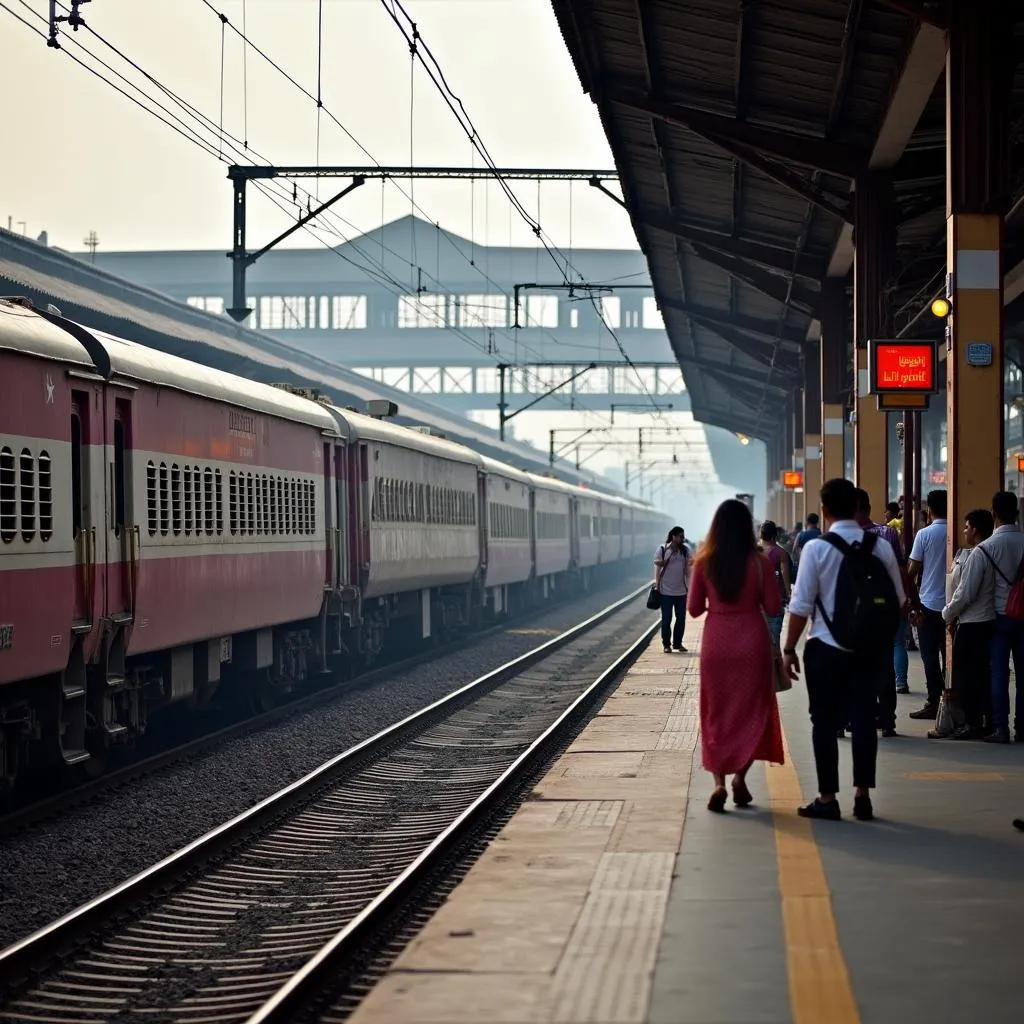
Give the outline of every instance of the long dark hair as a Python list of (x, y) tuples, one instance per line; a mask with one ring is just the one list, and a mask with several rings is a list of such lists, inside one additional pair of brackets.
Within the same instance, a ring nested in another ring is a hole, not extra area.
[(676, 534), (678, 534), (685, 538), (685, 534), (684, 529), (680, 526), (674, 526), (668, 533), (666, 539), (665, 546), (669, 545)]
[(719, 599), (726, 603), (734, 603), (742, 591), (746, 578), (751, 554), (757, 555), (752, 516), (749, 508), (744, 502), (730, 498), (719, 505), (698, 556), (697, 562), (713, 587)]

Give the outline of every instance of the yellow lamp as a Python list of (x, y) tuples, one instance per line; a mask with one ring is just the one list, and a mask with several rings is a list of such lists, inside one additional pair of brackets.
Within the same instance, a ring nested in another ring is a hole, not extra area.
[(948, 317), (952, 311), (952, 303), (946, 298), (941, 296), (936, 298), (931, 302), (930, 309), (932, 314), (936, 317), (942, 319)]

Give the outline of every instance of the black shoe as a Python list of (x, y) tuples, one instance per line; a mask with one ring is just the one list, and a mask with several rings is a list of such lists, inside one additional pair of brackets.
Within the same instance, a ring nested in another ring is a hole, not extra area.
[(677, 645), (673, 645), (673, 650), (680, 653), (687, 653), (687, 648), (681, 644)]
[(666, 653), (671, 653), (671, 649), (669, 645), (664, 645), (663, 649), (665, 654)]
[(838, 729), (836, 734), (838, 739), (843, 739), (846, 735), (845, 729)]
[(884, 728), (881, 731), (881, 736), (884, 738), (891, 738), (898, 737), (898, 733), (894, 727)]
[(897, 694), (909, 694), (910, 692), (909, 686), (907, 684), (897, 685), (896, 690)]
[(841, 810), (837, 800), (825, 802), (816, 799), (808, 805), (798, 808), (798, 815), (805, 818), (837, 821), (841, 819)]
[(1020, 818), (1012, 820), (1013, 827), (1020, 831), (1024, 832), (1024, 819), (1018, 819)]
[(855, 796), (853, 813), (855, 818), (862, 821), (868, 821), (873, 820), (873, 808), (870, 796)]
[(988, 735), (984, 737), (984, 742), (991, 743), (1008, 744), (1011, 742), (1008, 729), (1007, 728), (997, 729)]
[(908, 718), (916, 720), (934, 720), (937, 715), (938, 709), (937, 705), (926, 703), (922, 708), (917, 711), (909, 713)]

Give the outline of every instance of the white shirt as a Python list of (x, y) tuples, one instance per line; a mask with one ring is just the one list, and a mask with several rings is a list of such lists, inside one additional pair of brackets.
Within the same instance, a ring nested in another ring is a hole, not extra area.
[(983, 553), (974, 548), (961, 548), (956, 553), (951, 574), (952, 595), (942, 612), (944, 621), (948, 623), (955, 619), (964, 624), (992, 621), (995, 615), (993, 578), (995, 574), (991, 564)]
[(990, 561), (981, 556), (985, 561), (986, 579), (991, 575), (994, 579), (994, 609), (996, 614), (1005, 614), (1006, 605), (1012, 583), (1015, 579), (1024, 553), (1024, 533), (1015, 525), (999, 525), (991, 536), (979, 545), (994, 561), (1000, 572), (995, 572)]
[(911, 560), (920, 563), (921, 569), (919, 593), (921, 604), (928, 610), (941, 612), (945, 604), (947, 556), (947, 523), (945, 519), (937, 519), (916, 534), (910, 556)]
[(689, 552), (684, 545), (679, 551), (674, 551), (670, 543), (659, 547), (655, 554), (655, 563), (663, 562), (664, 566), (659, 583), (659, 592), (666, 596), (672, 596), (677, 597), (686, 596), (688, 592), (687, 581), (687, 565)]
[[(789, 605), (790, 614), (813, 619), (807, 639), (818, 639), (835, 648), (842, 649), (833, 637), (823, 617), (815, 614), (819, 598), (829, 619), (833, 618), (835, 607), (835, 591), (843, 554), (824, 539), (815, 539), (806, 544), (802, 552), (799, 569)], [(876, 537), (874, 553), (884, 565), (895, 587), (897, 598), (902, 606), (905, 597), (896, 556), (890, 544), (881, 537)], [(862, 541), (865, 531), (853, 520), (840, 520), (831, 524), (830, 531), (851, 545)]]

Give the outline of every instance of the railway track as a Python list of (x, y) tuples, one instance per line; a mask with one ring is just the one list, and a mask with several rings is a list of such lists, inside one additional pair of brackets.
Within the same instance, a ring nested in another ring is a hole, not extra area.
[(366, 689), (393, 676), (462, 650), (468, 642), (475, 645), (508, 630), (525, 628), (548, 613), (551, 605), (454, 641), (385, 663), (340, 682), (333, 683), (268, 710), (192, 736), (185, 741), (130, 761), (86, 781), (33, 798), (25, 799), (0, 813), (0, 838), (60, 817), (75, 808), (85, 805), (115, 790), (131, 785), (134, 781), (200, 755), (234, 738), (254, 733), (331, 702), (356, 689)]
[(422, 896), (424, 881), (556, 751), (605, 687), (635, 657), (656, 628), (641, 600), (646, 585), (580, 624), (330, 760), (320, 768), (102, 896), (0, 953), (0, 977), (7, 981), (0, 1017), (23, 1021), (89, 1021), (269, 1022), (288, 1020), (326, 990), (336, 1003), (338, 977), (347, 977), (397, 911)]

